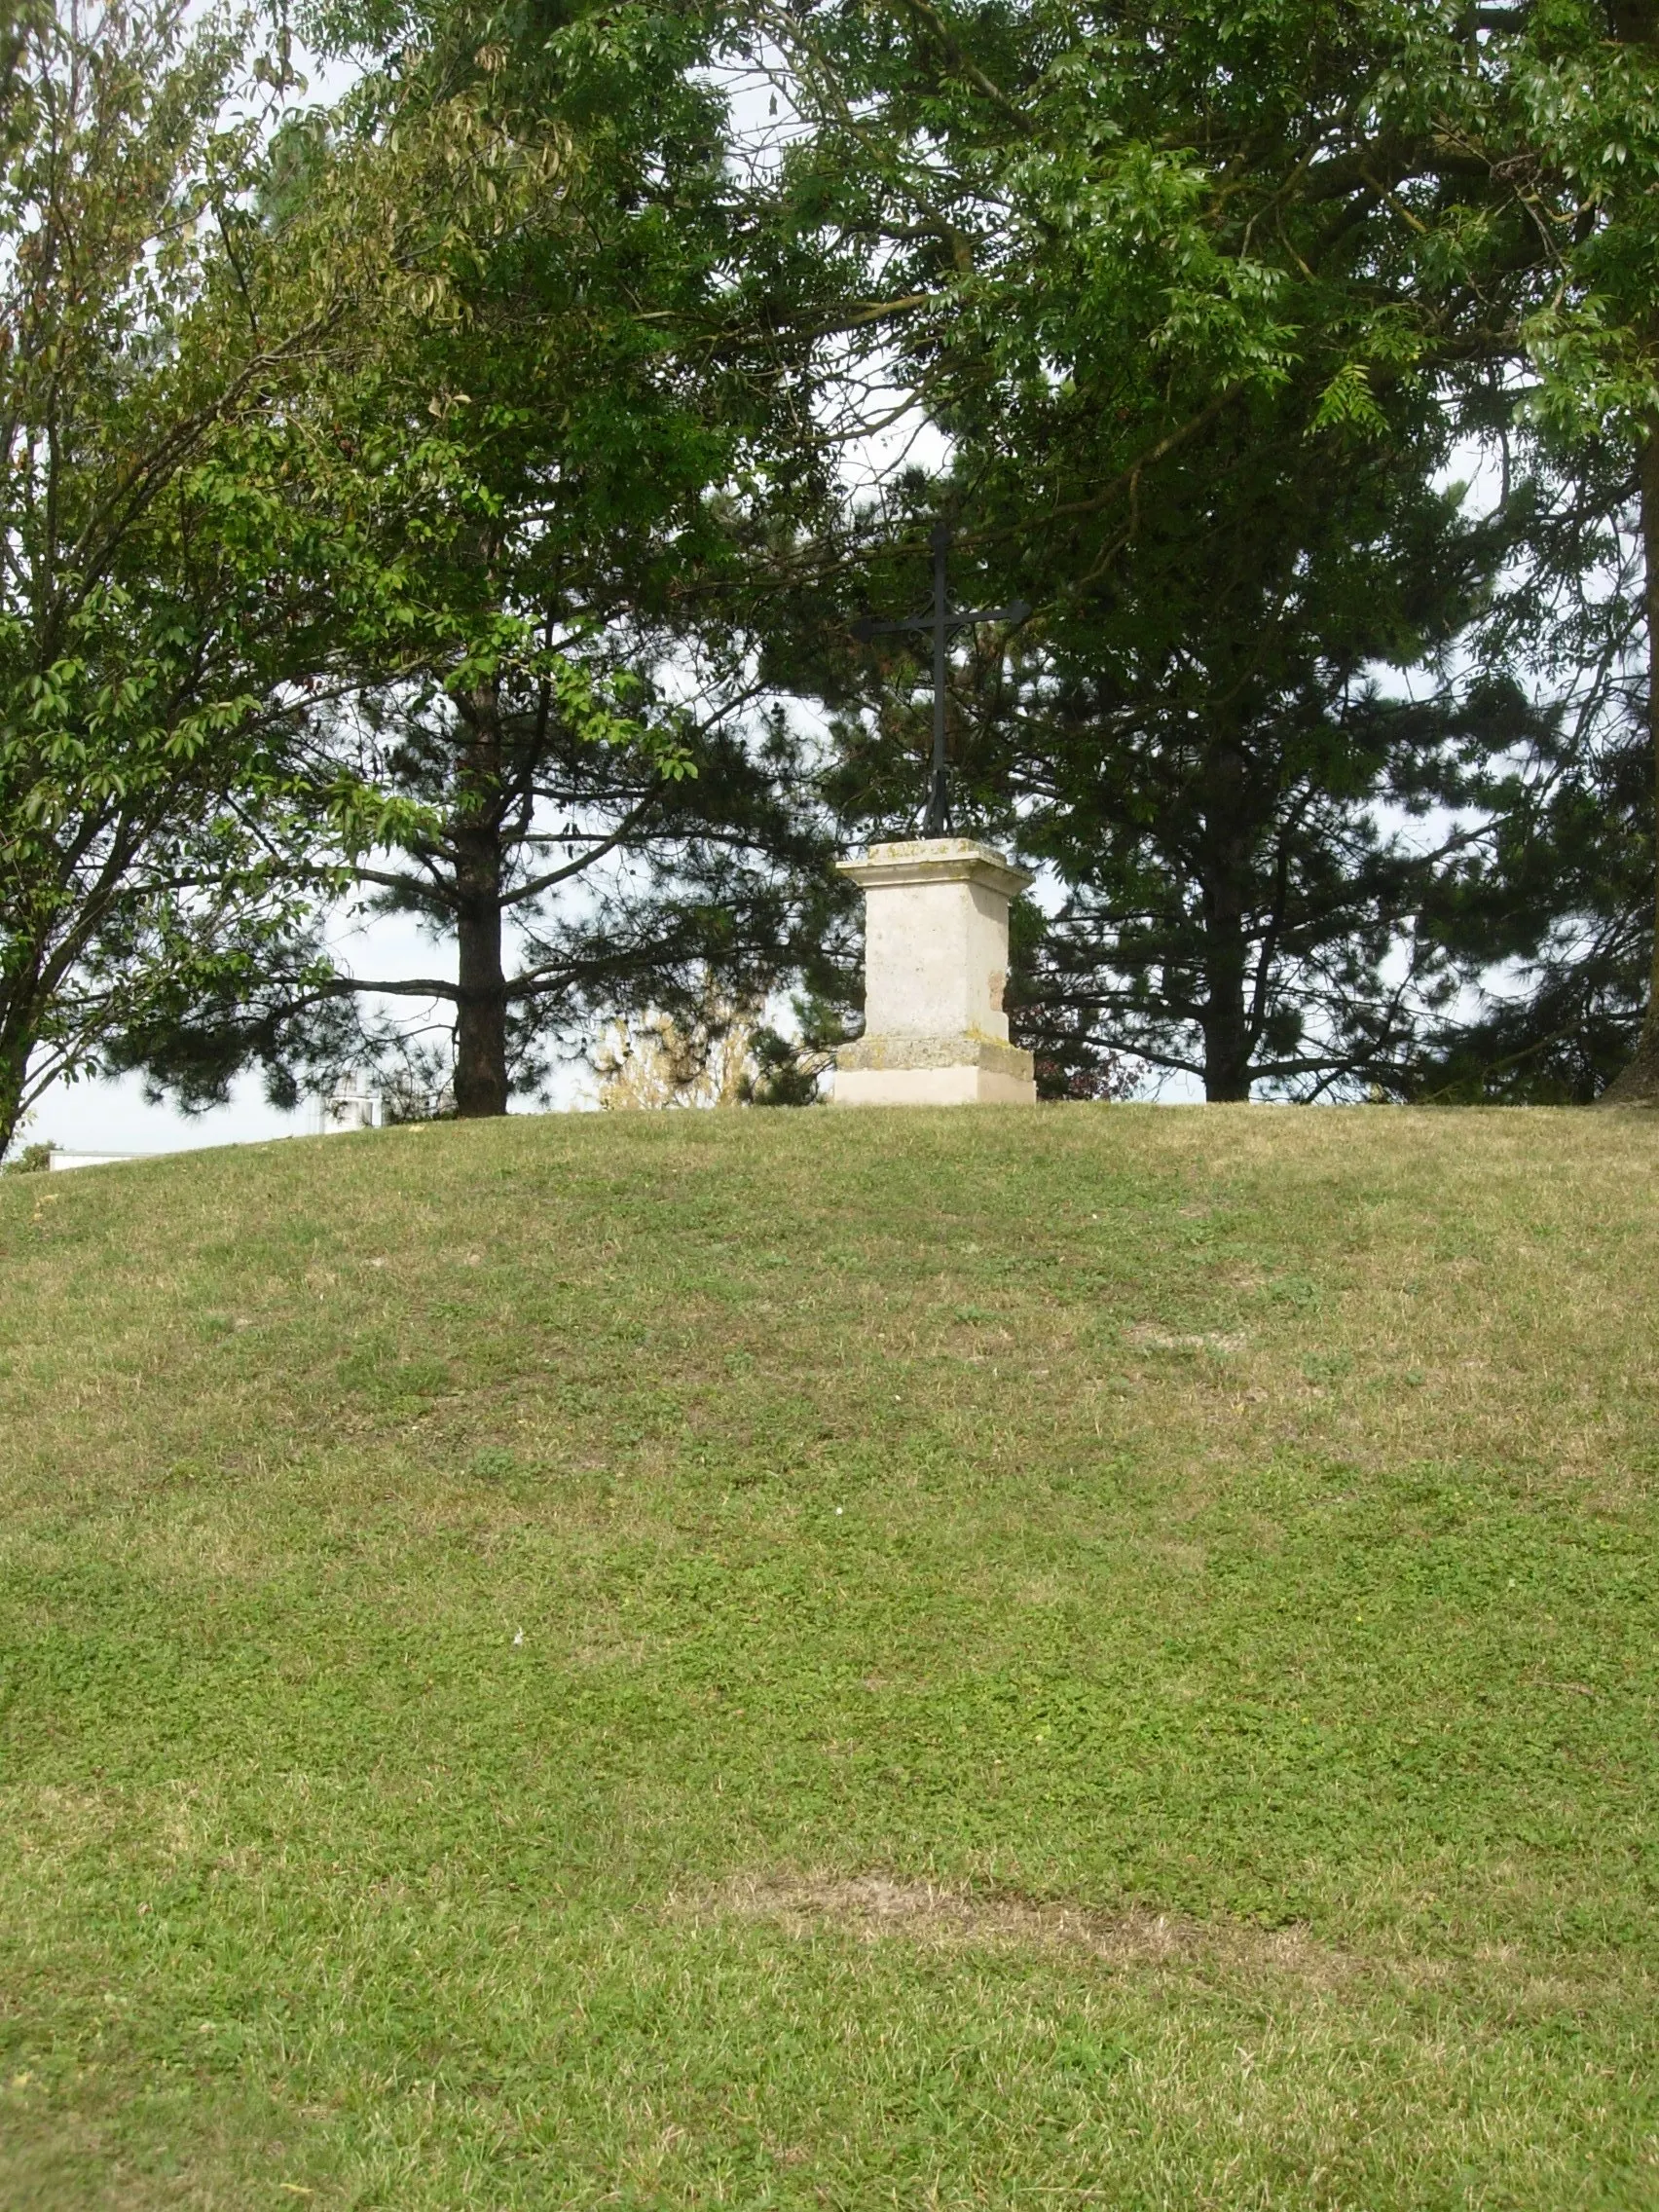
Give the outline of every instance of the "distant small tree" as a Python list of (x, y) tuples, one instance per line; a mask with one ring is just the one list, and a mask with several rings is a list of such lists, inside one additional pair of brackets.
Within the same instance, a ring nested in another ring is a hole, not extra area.
[(752, 1046), (755, 1033), (753, 1019), (710, 986), (699, 1013), (678, 1018), (657, 1011), (611, 1022), (594, 1057), (599, 1103), (607, 1111), (734, 1106), (745, 1103), (754, 1075)]
[(16, 1153), (0, 1171), (10, 1175), (21, 1175), (47, 1172), (51, 1169), (53, 1158), (56, 1147), (49, 1141), (28, 1144)]

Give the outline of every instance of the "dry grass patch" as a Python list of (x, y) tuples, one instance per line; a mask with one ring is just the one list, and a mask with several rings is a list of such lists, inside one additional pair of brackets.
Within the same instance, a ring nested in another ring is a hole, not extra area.
[(1138, 1907), (1108, 1913), (1055, 1900), (1036, 1900), (1006, 1892), (983, 1892), (875, 1873), (855, 1875), (745, 1873), (693, 1899), (676, 1899), (671, 1909), (698, 1917), (708, 1913), (770, 1922), (798, 1936), (827, 1926), (867, 1942), (893, 1938), (935, 1948), (1023, 1948), (1084, 1954), (1115, 1969), (1160, 1969), (1218, 1966), (1291, 1976), (1323, 1987), (1350, 1980), (1362, 1965), (1294, 1925), (1270, 1930), (1198, 1921)]
[(1184, 1351), (1210, 1351), (1230, 1355), (1239, 1354), (1248, 1347), (1248, 1338), (1241, 1332), (1171, 1333), (1149, 1323), (1133, 1324), (1124, 1331), (1124, 1342), (1139, 1349), (1167, 1352)]

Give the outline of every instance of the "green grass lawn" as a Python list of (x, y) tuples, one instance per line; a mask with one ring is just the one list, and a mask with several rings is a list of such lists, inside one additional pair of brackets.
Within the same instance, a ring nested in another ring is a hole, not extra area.
[(946, 1113), (567, 1117), (376, 1132), (0, 1184), (0, 2208), (517, 2207), (1565, 2207), (1659, 2205), (1656, 1886), (1659, 1117), (1080, 1107)]

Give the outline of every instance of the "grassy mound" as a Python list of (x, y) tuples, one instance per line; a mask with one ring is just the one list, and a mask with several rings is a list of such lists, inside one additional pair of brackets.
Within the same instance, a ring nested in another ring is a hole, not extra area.
[(330, 1138), (0, 1186), (0, 2204), (124, 2207), (977, 2206), (1630, 2206), (1659, 2203), (1655, 2030), (1655, 1294), (1659, 1125), (1643, 1117), (1060, 1108), (1031, 1112), (557, 1118)]

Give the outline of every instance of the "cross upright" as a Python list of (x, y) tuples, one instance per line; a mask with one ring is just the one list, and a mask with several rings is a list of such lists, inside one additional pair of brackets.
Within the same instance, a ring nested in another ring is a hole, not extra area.
[(951, 541), (951, 528), (942, 520), (935, 524), (931, 538), (934, 577), (934, 604), (930, 613), (898, 620), (862, 619), (853, 626), (853, 634), (864, 643), (881, 634), (932, 632), (934, 684), (932, 770), (923, 834), (931, 838), (946, 835), (950, 825), (946, 762), (946, 680), (948, 641), (955, 631), (989, 621), (1019, 622), (1032, 611), (1026, 603), (1017, 601), (1004, 608), (970, 610), (950, 608), (946, 575), (946, 557)]

